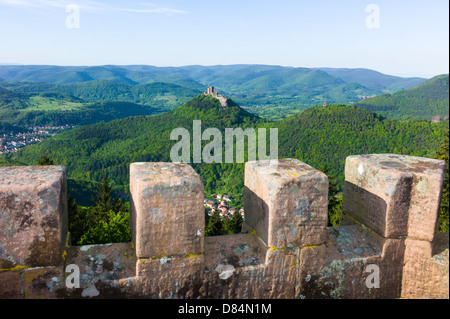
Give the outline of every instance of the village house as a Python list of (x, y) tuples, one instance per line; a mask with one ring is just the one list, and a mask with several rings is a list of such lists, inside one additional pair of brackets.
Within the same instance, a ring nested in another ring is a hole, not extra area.
[(216, 204), (214, 201), (208, 200), (205, 202), (205, 206), (210, 207), (208, 208), (213, 208)]
[(229, 208), (227, 202), (232, 202), (232, 197), (227, 195), (218, 194), (215, 196), (218, 202), (205, 198), (204, 199), (204, 205), (206, 209), (207, 215), (211, 217), (217, 212), (218, 212), (222, 220), (226, 217), (232, 218), (238, 211), (244, 219), (244, 209), (242, 206), (240, 209), (236, 208)]

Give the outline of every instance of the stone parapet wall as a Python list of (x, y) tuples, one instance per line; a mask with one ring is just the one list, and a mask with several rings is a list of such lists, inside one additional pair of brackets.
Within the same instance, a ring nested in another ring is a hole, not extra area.
[[(132, 242), (84, 246), (70, 246), (67, 237), (67, 205), (65, 168), (56, 166), (0, 168), (0, 298), (152, 298), (156, 299), (189, 298), (241, 299), (368, 298), (449, 298), (448, 273), (449, 254), (447, 234), (435, 234), (445, 166), (445, 162), (430, 159), (386, 154), (353, 156), (347, 158), (342, 227), (327, 227), (328, 181), (326, 175), (297, 160), (289, 159), (279, 160), (275, 168), (267, 161), (247, 162), (245, 170), (245, 220), (242, 234), (212, 237), (204, 237), (205, 214), (203, 205), (204, 191), (202, 180), (189, 165), (172, 163), (133, 163), (130, 168)], [(79, 288), (73, 286), (74, 266), (79, 272)]]

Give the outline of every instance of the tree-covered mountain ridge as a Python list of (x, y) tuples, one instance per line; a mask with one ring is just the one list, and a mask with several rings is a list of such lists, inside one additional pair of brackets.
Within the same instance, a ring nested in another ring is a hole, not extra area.
[(94, 80), (84, 82), (63, 84), (59, 83), (35, 82), (4, 82), (0, 83), (5, 88), (17, 93), (56, 92), (63, 93), (83, 100), (87, 102), (112, 101), (122, 101), (145, 105), (149, 105), (161, 107), (170, 110), (190, 100), (202, 92), (202, 88), (193, 89), (170, 83), (156, 82), (135, 85), (108, 80)]
[(369, 98), (356, 104), (356, 106), (378, 113), (390, 118), (404, 120), (418, 120), (422, 119), (435, 120), (448, 119), (449, 113), (449, 74), (444, 74), (435, 77), (415, 87), (405, 90), (399, 91), (393, 94), (388, 94)]
[(347, 82), (351, 83), (356, 82), (368, 88), (381, 91), (385, 93), (395, 93), (396, 91), (403, 90), (416, 86), (426, 81), (427, 79), (419, 77), (407, 77), (407, 78), (383, 74), (383, 73), (368, 69), (360, 68), (316, 68), (331, 75), (342, 79)]
[(260, 65), (242, 64), (237, 65), (159, 67), (142, 65), (126, 66), (110, 65), (87, 67), (43, 66), (0, 66), (0, 78), (4, 80), (0, 85), (18, 92), (35, 92), (54, 91), (67, 93), (87, 101), (124, 101), (161, 107), (171, 109), (192, 99), (206, 87), (214, 86), (224, 94), (232, 97), (238, 104), (252, 112), (270, 119), (278, 119), (300, 112), (309, 107), (316, 105), (339, 103), (346, 104), (359, 102), (362, 97), (383, 94), (387, 90), (391, 92), (412, 87), (426, 80), (418, 78), (404, 78), (386, 75), (370, 70), (317, 69), (298, 67), (288, 67), (272, 65)]
[(296, 76), (305, 77), (311, 77), (312, 81), (316, 75), (322, 76), (329, 82), (337, 82), (356, 83), (373, 90), (380, 91), (386, 90), (393, 91), (410, 88), (424, 82), (425, 78), (409, 78), (387, 75), (373, 70), (363, 69), (315, 68), (294, 67), (273, 65), (251, 64), (236, 64), (234, 65), (225, 65), (205, 66), (197, 65), (173, 67), (161, 67), (146, 65), (129, 65), (73, 66), (33, 65), (0, 65), (0, 80), (16, 82), (42, 82), (63, 84), (68, 83), (78, 83), (99, 80), (113, 81), (131, 85), (158, 82), (170, 83), (190, 88), (201, 89), (205, 85), (215, 85), (224, 89), (248, 83), (257, 79), (264, 79), (254, 84), (260, 85), (273, 76), (283, 81), (289, 76), (294, 82), (300, 79)]
[(30, 126), (53, 126), (76, 125), (84, 125), (110, 121), (115, 119), (141, 115), (149, 115), (163, 113), (165, 109), (157, 107), (139, 104), (123, 101), (109, 101), (87, 102), (79, 98), (66, 93), (56, 92), (24, 93), (15, 92), (4, 88), (0, 88), (0, 134), (8, 134), (11, 132), (26, 132)]

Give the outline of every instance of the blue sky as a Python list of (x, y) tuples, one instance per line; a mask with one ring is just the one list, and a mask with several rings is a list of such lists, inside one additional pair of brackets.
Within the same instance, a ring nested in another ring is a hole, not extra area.
[[(0, 63), (69, 65), (142, 64), (161, 66), (237, 64), (269, 64), (302, 67), (328, 67), (369, 68), (388, 74), (404, 76), (431, 76), (449, 72), (449, 2), (445, 0), (416, 1), (412, 0), (378, 1), (350, 0), (346, 1), (254, 0), (205, 1), (201, 0), (138, 1), (62, 0), (0, 0)], [(65, 21), (71, 13), (65, 12), (68, 4), (76, 4), (80, 11), (79, 28), (68, 28)], [(375, 11), (365, 12), (369, 4), (374, 4), (379, 10), (379, 28), (369, 28), (366, 21), (374, 17)]]

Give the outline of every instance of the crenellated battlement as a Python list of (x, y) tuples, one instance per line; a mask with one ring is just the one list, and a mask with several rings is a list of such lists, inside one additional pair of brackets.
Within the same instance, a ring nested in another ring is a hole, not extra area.
[[(67, 234), (67, 205), (65, 168), (57, 166), (0, 168), (0, 298), (216, 298), (220, 299), (299, 298), (449, 298), (448, 273), (449, 257), (448, 234), (436, 233), (439, 207), (445, 171), (445, 162), (431, 159), (387, 154), (351, 156), (346, 160), (342, 227), (327, 227), (328, 177), (306, 164), (294, 159), (279, 159), (276, 169), (268, 169), (268, 161), (247, 162), (245, 168), (245, 207), (246, 217), (241, 234), (205, 238), (204, 189), (200, 176), (187, 164), (165, 163), (135, 163), (130, 166), (131, 220), (132, 242), (104, 245), (70, 246)], [(79, 267), (80, 288), (68, 288), (66, 282), (72, 275), (65, 271), (70, 264)]]

